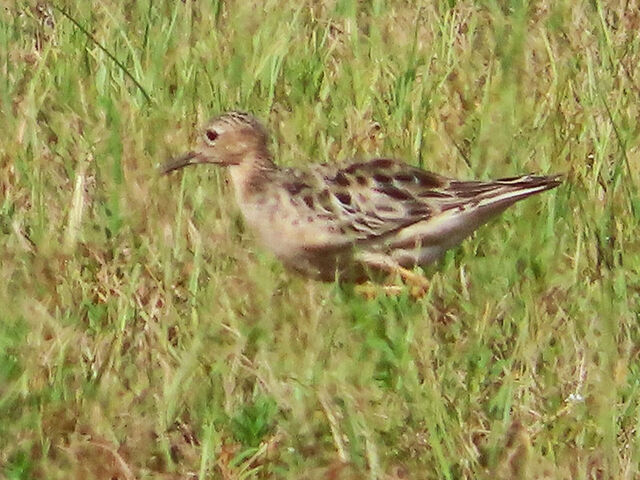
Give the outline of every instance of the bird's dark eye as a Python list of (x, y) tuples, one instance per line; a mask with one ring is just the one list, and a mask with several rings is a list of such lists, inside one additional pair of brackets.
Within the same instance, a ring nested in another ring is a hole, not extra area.
[(209, 142), (213, 142), (217, 139), (219, 135), (218, 132), (212, 129), (210, 129), (206, 131), (206, 137)]

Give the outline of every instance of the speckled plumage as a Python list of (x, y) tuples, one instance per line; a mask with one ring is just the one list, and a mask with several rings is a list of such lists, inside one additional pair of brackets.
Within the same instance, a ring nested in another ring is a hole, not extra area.
[(273, 163), (267, 147), (268, 134), (252, 115), (236, 112), (229, 112), (211, 120), (204, 130), (200, 143), (196, 149), (164, 165), (163, 172), (167, 173), (191, 164), (210, 163), (228, 166), (238, 204), (248, 225), (256, 232), (262, 243), (290, 268), (309, 276), (325, 280), (361, 280), (378, 271), (386, 272), (427, 264), (435, 260), (447, 249), (458, 244), (478, 227), (516, 202), (531, 195), (556, 187), (561, 181), (559, 176), (537, 176), (531, 175), (488, 181), (461, 181), (434, 174), (392, 159), (377, 159), (340, 166), (315, 163), (303, 169), (282, 168)]

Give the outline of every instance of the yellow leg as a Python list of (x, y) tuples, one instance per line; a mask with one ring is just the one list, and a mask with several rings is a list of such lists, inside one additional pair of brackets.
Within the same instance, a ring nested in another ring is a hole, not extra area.
[(399, 265), (395, 268), (395, 272), (409, 288), (409, 292), (413, 298), (422, 298), (429, 290), (429, 283), (426, 278)]
[(420, 298), (424, 296), (428, 291), (430, 284), (424, 276), (417, 274), (412, 271), (400, 266), (396, 266), (396, 272), (410, 288), (410, 293), (412, 297), (416, 298)]
[[(386, 255), (380, 254), (362, 253), (358, 259), (376, 271), (384, 271), (390, 274), (390, 282), (382, 287), (383, 290), (386, 294), (391, 296), (400, 294), (404, 290), (402, 286), (392, 284), (395, 276), (399, 276), (402, 280), (410, 289), (411, 296), (415, 298), (420, 298), (426, 294), (429, 288), (429, 283), (425, 277), (403, 267)], [(367, 298), (375, 298), (380, 291), (370, 281), (355, 290)]]

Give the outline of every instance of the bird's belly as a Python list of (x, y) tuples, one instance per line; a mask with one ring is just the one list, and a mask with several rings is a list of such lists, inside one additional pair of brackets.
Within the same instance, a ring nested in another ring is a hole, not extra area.
[(309, 222), (304, 218), (288, 216), (278, 209), (263, 208), (259, 215), (256, 208), (248, 212), (243, 212), (247, 225), (254, 231), (263, 247), (272, 253), (289, 268), (311, 277), (327, 280), (332, 280), (337, 272), (341, 272), (349, 265), (351, 256), (351, 249), (336, 246), (334, 234), (319, 222)]
[(295, 230), (290, 233), (284, 234), (286, 226), (281, 230), (277, 231), (271, 230), (260, 234), (261, 243), (269, 250), (288, 268), (309, 277), (329, 281), (333, 280), (337, 275), (347, 279), (346, 272), (352, 265), (351, 259), (352, 253), (350, 248), (336, 248), (330, 245), (317, 243), (309, 234)]

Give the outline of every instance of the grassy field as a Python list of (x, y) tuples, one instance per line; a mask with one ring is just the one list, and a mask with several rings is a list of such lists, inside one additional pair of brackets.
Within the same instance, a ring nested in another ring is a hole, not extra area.
[[(440, 2), (370, 1), (125, 1), (40, 3), (8, 0), (0, 11), (0, 478), (217, 479), (303, 478), (314, 479), (518, 479), (640, 479), (640, 195), (640, 14), (636, 1)], [(254, 112), (272, 132), (272, 149), (279, 164), (294, 165), (391, 155), (446, 175), (482, 179), (533, 172), (568, 174), (562, 187), (518, 204), (424, 273), (432, 280), (427, 296), (362, 298), (348, 285), (324, 284), (296, 277), (260, 248), (243, 225), (222, 169), (198, 167), (159, 179), (156, 165), (191, 145), (203, 121), (229, 108)]]

